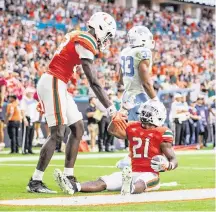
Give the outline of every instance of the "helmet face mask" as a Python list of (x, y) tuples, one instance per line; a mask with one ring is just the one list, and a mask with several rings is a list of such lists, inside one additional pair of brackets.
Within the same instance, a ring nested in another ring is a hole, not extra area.
[(98, 12), (93, 15), (92, 16), (88, 22), (88, 26), (89, 28), (93, 28), (95, 32), (97, 42), (100, 50), (103, 51), (109, 46), (109, 39), (115, 36), (116, 30), (116, 23), (113, 17), (110, 15), (106, 13), (102, 12)]

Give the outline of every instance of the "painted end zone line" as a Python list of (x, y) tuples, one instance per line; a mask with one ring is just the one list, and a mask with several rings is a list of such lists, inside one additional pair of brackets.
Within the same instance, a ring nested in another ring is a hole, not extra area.
[[(122, 158), (128, 155), (128, 153), (104, 153), (100, 154), (100, 153), (93, 154), (89, 153), (90, 154), (78, 154), (78, 159), (92, 159), (111, 158)], [(37, 161), (39, 157), (40, 156), (22, 156), (24, 157), (16, 156), (12, 156), (10, 157), (0, 157), (0, 162), (17, 161)], [(187, 151), (176, 151), (176, 155), (207, 155), (216, 154), (216, 151), (214, 150), (189, 150)], [(55, 155), (51, 158), (54, 160), (60, 160), (65, 159), (65, 156), (63, 155)], [(1, 156), (1, 153), (0, 155)]]
[(198, 200), (210, 198), (216, 198), (216, 189), (192, 189), (190, 190), (182, 190), (170, 191), (152, 192), (148, 192), (141, 194), (125, 196), (117, 195), (108, 195), (86, 196), (60, 197), (50, 198), (27, 199), (17, 200), (4, 200), (0, 201), (0, 205), (19, 205), (28, 206), (26, 205), (35, 206), (71, 206), (100, 205), (113, 204), (136, 203), (154, 202), (169, 201), (193, 200)]

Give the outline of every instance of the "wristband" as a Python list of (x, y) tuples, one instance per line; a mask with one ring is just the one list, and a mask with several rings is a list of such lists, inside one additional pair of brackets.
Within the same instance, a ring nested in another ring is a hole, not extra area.
[(117, 111), (114, 105), (111, 105), (108, 109), (107, 107), (107, 111), (109, 116), (113, 116), (114, 113), (117, 112)]
[(155, 97), (150, 100), (159, 101), (159, 99), (156, 95)]

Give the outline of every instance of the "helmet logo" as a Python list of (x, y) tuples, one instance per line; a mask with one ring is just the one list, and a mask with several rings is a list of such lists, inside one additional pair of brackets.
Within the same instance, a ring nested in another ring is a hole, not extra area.
[(108, 25), (111, 25), (112, 23), (112, 21), (108, 22), (107, 18), (108, 19), (107, 15), (106, 17), (105, 15), (104, 20)]

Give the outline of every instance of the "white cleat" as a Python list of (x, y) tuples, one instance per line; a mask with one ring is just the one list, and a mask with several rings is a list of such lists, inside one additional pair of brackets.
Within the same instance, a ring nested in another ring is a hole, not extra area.
[(54, 178), (57, 183), (62, 191), (66, 194), (74, 195), (73, 194), (75, 193), (73, 187), (67, 177), (63, 175), (63, 174), (60, 169), (55, 169), (54, 172)]
[(130, 195), (131, 193), (132, 177), (132, 171), (130, 167), (128, 166), (126, 166), (122, 171), (122, 182), (121, 195)]
[(125, 168), (123, 167), (130, 166), (131, 166), (131, 158), (128, 156), (125, 157), (117, 162), (116, 165), (116, 167), (123, 170)]

